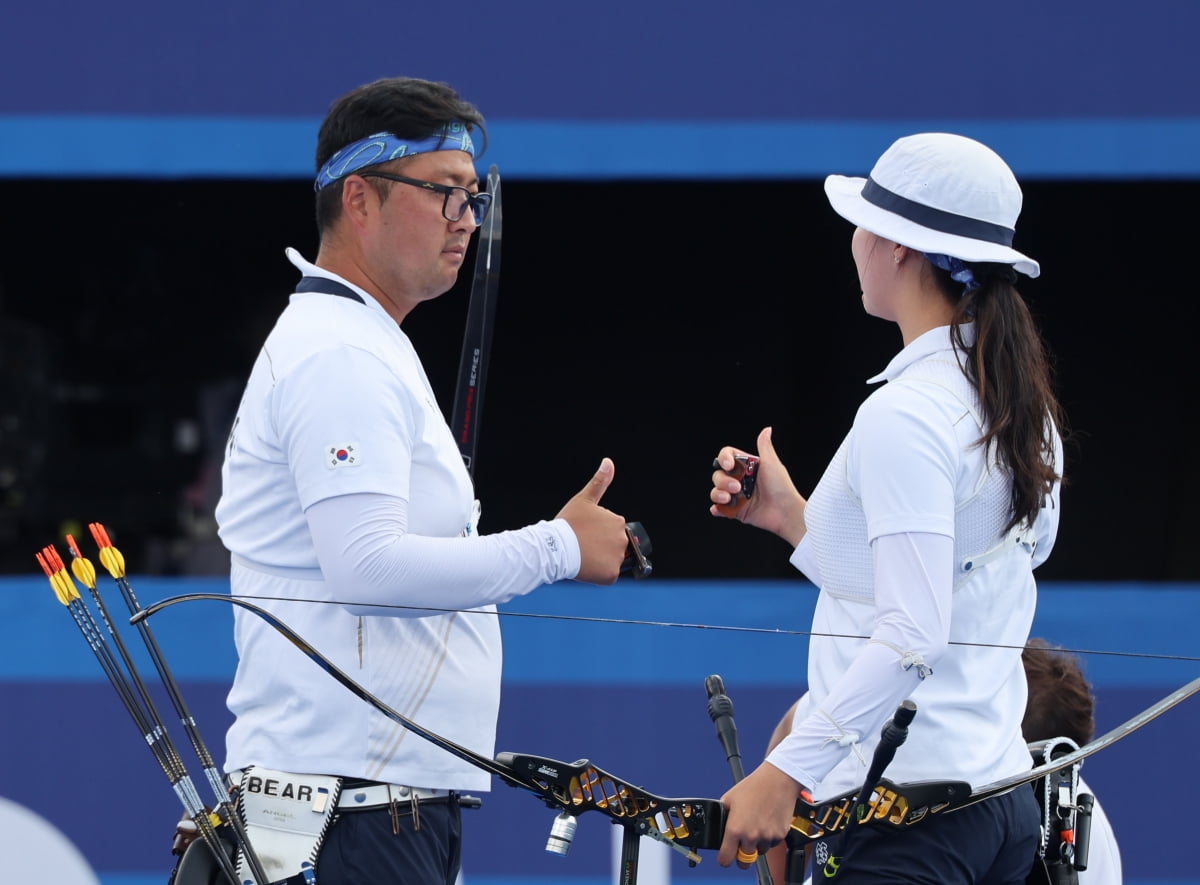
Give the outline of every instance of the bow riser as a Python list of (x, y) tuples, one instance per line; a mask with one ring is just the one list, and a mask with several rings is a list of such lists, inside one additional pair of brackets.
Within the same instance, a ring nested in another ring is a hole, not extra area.
[(496, 760), (527, 781), (526, 788), (538, 793), (548, 806), (574, 816), (593, 810), (605, 814), (616, 822), (638, 829), (643, 823), (676, 844), (692, 849), (716, 849), (720, 847), (724, 826), (725, 807), (717, 800), (700, 798), (684, 799), (659, 797), (624, 781), (590, 764), (587, 759), (568, 764), (544, 757), (504, 752), (497, 755)]
[[(859, 812), (860, 824), (878, 824), (905, 827), (916, 823), (928, 816), (961, 806), (972, 793), (968, 783), (955, 781), (921, 782), (899, 785), (885, 778), (880, 780), (864, 810)], [(816, 804), (798, 799), (792, 830), (807, 840), (816, 840), (839, 832), (849, 825), (860, 792), (856, 790)]]

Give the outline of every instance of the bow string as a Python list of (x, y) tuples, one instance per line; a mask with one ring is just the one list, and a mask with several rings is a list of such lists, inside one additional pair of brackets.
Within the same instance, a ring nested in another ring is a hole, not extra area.
[[(337, 681), (393, 721), (457, 757), (496, 776), (508, 784), (536, 793), (548, 806), (573, 816), (595, 810), (640, 834), (654, 837), (688, 856), (693, 864), (699, 861), (694, 850), (720, 849), (725, 811), (719, 800), (702, 798), (675, 799), (658, 796), (598, 768), (585, 759), (570, 763), (527, 754), (502, 753), (492, 760), (435, 733), (399, 713), (347, 675), (274, 614), (244, 598), (218, 594), (195, 593), (167, 598), (138, 611), (130, 620), (134, 625), (169, 606), (190, 601), (209, 600), (226, 602), (244, 608), (263, 619)], [(813, 841), (840, 832), (857, 816), (860, 822), (907, 827), (936, 814), (954, 811), (999, 795), (1078, 762), (1128, 736), (1178, 704), (1200, 692), (1200, 676), (1079, 749), (1014, 776), (975, 788), (963, 781), (933, 781), (899, 784), (882, 777), (872, 791), (864, 811), (857, 789), (821, 802), (798, 799), (791, 829), (805, 840)]]
[[(823, 638), (869, 640), (868, 635), (771, 627), (612, 617), (544, 612), (524, 612), (499, 610), (487, 612), (474, 608), (437, 607), (426, 604), (412, 605), (372, 601), (368, 604), (374, 609), (402, 611), (415, 610), (445, 614), (483, 614), (493, 616), (587, 623), (698, 630), (720, 632)], [(359, 606), (367, 604), (359, 600), (347, 600), (241, 594), (231, 597), (224, 594), (183, 594), (169, 599), (178, 601), (213, 596), (251, 601), (280, 602), (338, 606)], [(1121, 657), (1154, 660), (1200, 663), (1200, 656), (1194, 656), (1159, 653), (1061, 647), (1056, 647), (1057, 651), (1082, 655)], [(951, 640), (948, 645), (965, 647), (1021, 649), (1025, 646)]]

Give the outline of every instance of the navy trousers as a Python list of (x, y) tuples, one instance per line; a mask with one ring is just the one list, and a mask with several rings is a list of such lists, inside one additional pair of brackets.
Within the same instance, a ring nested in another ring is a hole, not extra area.
[(873, 885), (877, 883), (906, 883), (924, 885), (1023, 885), (1031, 872), (1040, 841), (1040, 810), (1031, 789), (1021, 787), (1009, 793), (945, 815), (936, 815), (904, 829), (872, 825), (855, 828), (844, 849), (839, 839), (814, 843), (812, 875), (813, 885)]
[(388, 808), (341, 812), (330, 828), (317, 860), (316, 873), (318, 885), (362, 885), (366, 883), (387, 883), (393, 885), (454, 885), (461, 867), (461, 809), (457, 801), (435, 800), (420, 803), (418, 810), (419, 826), (415, 825), (411, 807), (408, 802), (397, 803), (395, 818)]

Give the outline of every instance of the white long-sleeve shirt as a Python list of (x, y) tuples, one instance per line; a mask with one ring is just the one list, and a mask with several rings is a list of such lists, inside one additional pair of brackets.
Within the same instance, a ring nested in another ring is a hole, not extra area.
[[(945, 326), (911, 341), (873, 381), (888, 381), (862, 404), (851, 429), (809, 499), (805, 514), (807, 531), (791, 560), (821, 590), (813, 620), (808, 669), (812, 713), (795, 721), (792, 732), (767, 759), (811, 790), (818, 801), (860, 788), (882, 727), (906, 697), (914, 700), (917, 714), (885, 775), (895, 781), (958, 779), (978, 786), (1029, 768), (1029, 756), (1020, 726), (1026, 702), (1026, 686), (1020, 656), (1032, 622), (1037, 594), (1032, 570), (1049, 554), (1057, 530), (1059, 506), (1056, 486), (1031, 530), (1008, 532), (1010, 479), (995, 463), (993, 452), (975, 445), (984, 431), (976, 397), (960, 368)], [(1055, 463), (1061, 466), (1061, 444), (1055, 434)]]
[[(578, 543), (565, 520), (552, 520), (514, 531), (479, 536), (471, 480), (412, 344), (396, 323), (367, 292), (351, 287), (361, 300), (316, 291), (293, 294), (253, 366), (232, 430), (222, 471), (223, 490), (216, 512), (221, 539), (232, 555), (232, 593), (257, 599), (343, 670), (399, 713), (487, 758), (493, 757), (502, 660), (495, 605), (547, 583), (576, 576), (580, 563)], [(346, 690), (258, 617), (237, 607), (234, 632), (240, 661), (227, 702), (236, 718), (227, 735), (226, 772), (254, 765), (294, 772), (342, 775), (422, 787), (480, 791), (489, 789), (490, 775), (408, 731)], [(289, 251), (289, 258), (306, 275), (348, 284)]]

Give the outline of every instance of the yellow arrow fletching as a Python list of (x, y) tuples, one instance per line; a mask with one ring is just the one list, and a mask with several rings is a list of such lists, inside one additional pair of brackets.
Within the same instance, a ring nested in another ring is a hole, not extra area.
[(60, 602), (65, 605), (69, 605), (74, 600), (80, 598), (79, 594), (72, 580), (65, 570), (59, 570), (51, 579), (51, 583)]
[(120, 578), (124, 577), (124, 560), (120, 553), (114, 547), (109, 546), (100, 548), (99, 557), (101, 563), (114, 578)]
[(89, 523), (89, 529), (100, 550), (100, 559), (102, 564), (114, 577), (119, 579), (125, 577), (125, 564), (123, 555), (113, 546), (106, 530), (101, 523)]
[(94, 590), (96, 586), (96, 572), (94, 567), (82, 554), (72, 535), (66, 533), (65, 538), (70, 552), (73, 558), (71, 566), (71, 570), (77, 579), (90, 589)]
[(95, 588), (96, 584), (96, 572), (94, 566), (87, 559), (78, 556), (72, 560), (71, 567), (71, 571), (78, 580), (90, 589)]
[(80, 598), (76, 587), (67, 572), (61, 558), (53, 546), (47, 546), (37, 555), (37, 559), (49, 579), (57, 597), (62, 604), (69, 605), (72, 600)]
[(37, 562), (42, 568), (47, 577), (56, 596), (62, 604), (67, 605), (68, 601), (63, 598), (58, 584), (55, 579), (55, 572), (48, 562), (43, 551), (35, 554)]
[(116, 547), (110, 547), (115, 561), (120, 573), (119, 577), (126, 577), (126, 570), (125, 561), (122, 553)]
[(81, 598), (80, 594), (74, 582), (64, 568), (60, 573), (68, 598), (73, 601)]
[(69, 606), (71, 600), (69, 594), (62, 585), (62, 581), (58, 580), (58, 575), (50, 577), (50, 583), (59, 602), (65, 606)]

